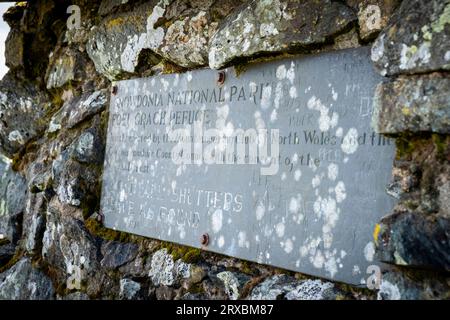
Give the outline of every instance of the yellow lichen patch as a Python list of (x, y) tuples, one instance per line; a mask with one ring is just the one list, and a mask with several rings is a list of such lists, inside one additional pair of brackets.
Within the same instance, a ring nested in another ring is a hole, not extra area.
[(411, 113), (411, 112), (410, 108), (406, 107), (404, 107), (402, 108), (402, 112), (405, 116), (409, 116)]
[(125, 21), (125, 19), (121, 17), (119, 17), (114, 19), (113, 19), (107, 22), (106, 25), (107, 28), (110, 29), (117, 26), (122, 25)]
[(376, 224), (373, 232), (373, 238), (376, 245), (378, 245), (378, 238), (381, 228), (380, 224)]
[(438, 20), (433, 22), (431, 26), (433, 31), (434, 32), (438, 33), (443, 31), (446, 24), (450, 24), (450, 4), (448, 4), (444, 9), (441, 15)]

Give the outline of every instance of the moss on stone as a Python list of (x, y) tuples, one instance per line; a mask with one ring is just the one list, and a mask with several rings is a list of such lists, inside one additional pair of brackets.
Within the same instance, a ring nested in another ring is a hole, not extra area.
[(201, 249), (186, 246), (182, 246), (168, 242), (161, 241), (161, 248), (165, 248), (170, 255), (172, 255), (174, 261), (181, 259), (183, 262), (188, 263), (196, 263), (200, 261), (201, 259), (201, 253), (202, 253)]
[(85, 220), (85, 225), (89, 232), (94, 235), (102, 238), (106, 240), (114, 241), (127, 242), (133, 242), (136, 236), (127, 233), (106, 228), (99, 222), (92, 218)]

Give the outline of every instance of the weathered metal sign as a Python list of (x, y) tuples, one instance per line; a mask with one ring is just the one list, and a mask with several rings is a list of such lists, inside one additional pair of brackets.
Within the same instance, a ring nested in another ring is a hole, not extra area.
[(102, 209), (107, 227), (163, 240), (206, 249), (223, 254), (354, 284), (362, 284), (368, 276), (367, 267), (377, 262), (373, 260), (372, 234), (376, 222), (393, 208), (394, 200), (384, 192), (391, 173), (394, 150), (393, 142), (373, 132), (370, 125), (374, 87), (382, 79), (372, 70), (367, 47), (314, 56), (254, 65), (237, 77), (232, 67), (220, 73), (211, 69), (117, 82), (111, 101), (102, 197)]

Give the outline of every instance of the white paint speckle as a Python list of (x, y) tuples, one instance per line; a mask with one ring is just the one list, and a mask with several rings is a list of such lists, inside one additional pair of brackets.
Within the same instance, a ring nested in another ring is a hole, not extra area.
[(373, 242), (368, 242), (370, 243), (367, 243), (364, 249), (364, 254), (365, 258), (368, 262), (372, 262), (374, 257), (375, 251), (375, 247)]
[(265, 211), (265, 207), (261, 204), (259, 204), (256, 208), (256, 217), (258, 221), (262, 219), (264, 217)]
[(290, 253), (292, 252), (293, 248), (293, 243), (291, 239), (287, 239), (284, 244), (284, 251), (289, 254)]
[(356, 128), (350, 128), (343, 140), (341, 147), (342, 151), (347, 154), (352, 154), (357, 151), (358, 146), (358, 142), (357, 140), (358, 136), (358, 132)]
[(279, 223), (275, 226), (275, 230), (278, 237), (280, 237), (280, 238), (284, 236), (285, 228), (285, 224), (281, 222)]
[(301, 170), (297, 169), (294, 174), (294, 177), (295, 181), (299, 181), (301, 176)]
[(286, 74), (287, 72), (286, 68), (284, 64), (283, 64), (278, 67), (277, 68), (276, 72), (276, 76), (278, 80), (282, 80), (286, 78)]
[(336, 196), (336, 200), (339, 204), (340, 203), (346, 199), (346, 192), (345, 185), (343, 181), (339, 181), (336, 186), (335, 189)]
[(211, 221), (212, 229), (214, 233), (218, 233), (221, 230), (222, 226), (223, 215), (221, 209), (217, 209), (212, 215), (211, 217)]
[(334, 163), (331, 163), (328, 167), (328, 177), (330, 180), (335, 181), (337, 179), (338, 173), (338, 165)]
[(224, 236), (220, 236), (218, 239), (218, 242), (217, 243), (219, 248), (222, 248), (224, 246), (225, 242)]

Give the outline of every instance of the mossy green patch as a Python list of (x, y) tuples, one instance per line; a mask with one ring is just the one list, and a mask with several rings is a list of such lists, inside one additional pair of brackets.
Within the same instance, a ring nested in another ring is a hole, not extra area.
[(186, 263), (195, 263), (200, 261), (201, 259), (201, 253), (202, 251), (200, 249), (186, 246), (182, 246), (168, 242), (161, 242), (161, 248), (163, 248), (167, 249), (168, 253), (171, 254), (174, 260), (175, 261), (179, 259)]
[(85, 225), (89, 232), (94, 235), (102, 238), (106, 240), (114, 241), (127, 242), (135, 242), (137, 237), (127, 233), (106, 228), (99, 222), (92, 218), (85, 220)]

